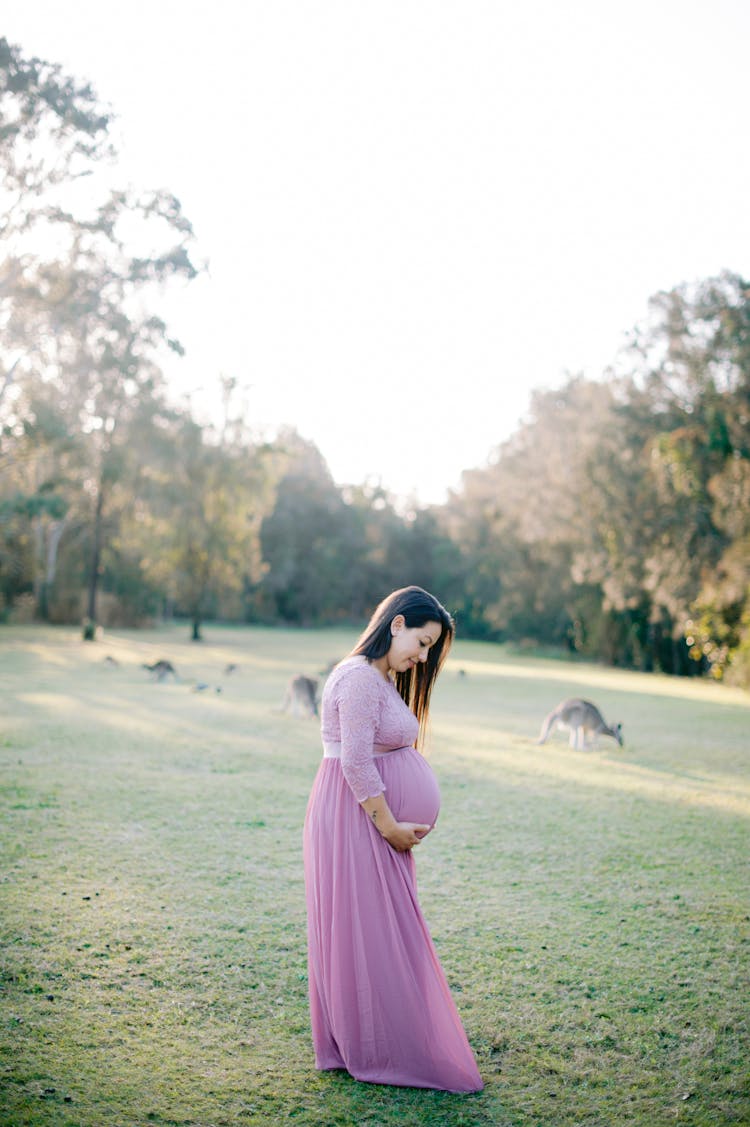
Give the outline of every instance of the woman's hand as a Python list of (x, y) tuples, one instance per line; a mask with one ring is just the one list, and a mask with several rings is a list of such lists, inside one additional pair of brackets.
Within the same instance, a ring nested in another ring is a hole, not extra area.
[(383, 793), (373, 797), (369, 797), (362, 801), (361, 805), (382, 836), (391, 846), (395, 850), (401, 852), (408, 851), (420, 842), (433, 827), (429, 825), (410, 822), (397, 822), (388, 806)]
[(428, 825), (409, 822), (395, 822), (392, 829), (387, 833), (383, 835), (394, 850), (401, 852), (409, 851), (423, 839), (430, 831), (432, 827)]

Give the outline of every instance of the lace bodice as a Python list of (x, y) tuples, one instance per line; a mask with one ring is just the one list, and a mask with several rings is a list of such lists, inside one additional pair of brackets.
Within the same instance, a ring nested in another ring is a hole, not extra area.
[(358, 802), (382, 793), (385, 789), (373, 756), (374, 745), (394, 749), (413, 745), (418, 735), (418, 721), (400, 696), (394, 684), (385, 680), (377, 669), (373, 668), (364, 656), (356, 655), (347, 659), (334, 669), (327, 681), (323, 692), (321, 731), (323, 740), (341, 743), (341, 763), (344, 776)]

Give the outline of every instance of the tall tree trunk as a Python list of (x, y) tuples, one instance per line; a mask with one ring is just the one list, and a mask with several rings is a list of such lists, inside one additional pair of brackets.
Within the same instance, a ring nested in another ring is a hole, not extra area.
[(44, 622), (49, 621), (49, 597), (55, 581), (57, 556), (59, 544), (67, 523), (67, 517), (61, 519), (49, 521), (46, 526), (42, 525), (42, 542), (41, 546), (44, 557), (44, 575), (35, 585), (35, 593), (37, 601), (37, 616)]
[(92, 552), (88, 591), (87, 612), (83, 628), (83, 640), (91, 641), (95, 640), (96, 632), (96, 610), (101, 557), (102, 527), (102, 519), (104, 503), (104, 490), (103, 483), (100, 479), (94, 517)]
[(34, 559), (33, 592), (36, 613), (43, 621), (47, 621), (46, 606), (47, 601), (43, 574), (44, 576), (44, 526), (41, 514), (37, 514), (31, 521), (34, 544)]

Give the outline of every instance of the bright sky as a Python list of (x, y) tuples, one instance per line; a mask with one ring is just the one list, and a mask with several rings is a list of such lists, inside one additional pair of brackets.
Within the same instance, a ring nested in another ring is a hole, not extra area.
[(746, 0), (310, 0), (73, 0), (31, 0), (5, 8), (1, 35), (91, 83), (119, 116), (124, 181), (174, 191), (194, 225), (211, 274), (172, 301), (171, 323), (189, 351), (170, 380), (205, 410), (223, 373), (245, 384), (248, 420), (262, 429), (289, 423), (317, 443), (339, 483), (375, 478), (399, 495), (437, 502), (512, 432), (527, 409), (531, 388), (557, 385), (569, 371), (599, 376), (656, 291), (729, 269), (750, 275), (750, 157), (746, 118), (750, 7)]

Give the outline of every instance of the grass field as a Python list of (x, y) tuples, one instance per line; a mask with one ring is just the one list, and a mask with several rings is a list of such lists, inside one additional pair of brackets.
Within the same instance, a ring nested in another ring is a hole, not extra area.
[[(320, 752), (317, 723), (278, 712), (289, 675), (318, 671), (351, 648), (353, 634), (208, 627), (204, 643), (190, 644), (187, 627), (108, 634), (93, 646), (66, 629), (0, 628), (1, 935), (0, 1120), (3, 1126), (296, 1125), (567, 1127), (578, 1125), (750, 1124), (750, 872), (750, 696), (719, 686), (538, 659), (486, 644), (459, 643), (435, 691), (430, 758), (440, 780), (444, 806), (437, 829), (416, 853), (422, 904), (487, 1087), (473, 1097), (359, 1084), (342, 1073), (315, 1073), (308, 1026), (301, 823)], [(542, 748), (534, 744), (545, 711), (569, 694), (594, 698), (609, 721), (624, 723), (625, 748), (605, 740), (595, 751), (575, 752), (560, 734)], [(154, 684), (140, 664), (159, 657), (172, 659), (184, 681)]]

